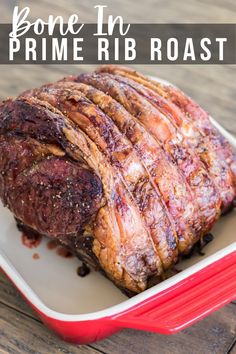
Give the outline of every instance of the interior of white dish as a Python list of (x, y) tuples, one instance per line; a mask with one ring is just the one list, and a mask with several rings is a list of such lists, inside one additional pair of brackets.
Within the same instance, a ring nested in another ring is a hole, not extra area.
[[(55, 251), (47, 248), (47, 239), (43, 240), (37, 248), (30, 249), (22, 244), (20, 232), (16, 228), (15, 222), (12, 215), (7, 209), (0, 205), (0, 223), (1, 227), (0, 248), (13, 266), (29, 286), (42, 301), (46, 306), (55, 311), (70, 314), (82, 314), (102, 310), (122, 302), (127, 299), (125, 295), (103, 276), (96, 271), (92, 271), (86, 277), (82, 278), (77, 275), (77, 269), (80, 263), (79, 259), (73, 258), (64, 258), (57, 255)], [(178, 269), (185, 269), (205, 259), (211, 255), (235, 242), (236, 218), (236, 210), (220, 220), (212, 231), (215, 240), (204, 248), (205, 256), (194, 255), (189, 259), (182, 261), (178, 264)], [(40, 259), (32, 259), (33, 253), (39, 253)], [(157, 292), (161, 284), (155, 286)]]
[[(79, 260), (75, 258), (65, 258), (58, 256), (54, 250), (49, 250), (47, 247), (48, 240), (44, 239), (37, 248), (30, 249), (23, 245), (21, 240), (20, 233), (17, 229), (12, 214), (0, 204), (0, 259), (4, 264), (3, 269), (8, 268), (7, 274), (11, 276), (14, 274), (22, 291), (27, 295), (26, 291), (32, 291), (31, 298), (35, 295), (38, 305), (43, 304), (49, 309), (63, 314), (74, 315), (91, 313), (109, 308), (115, 305), (123, 304), (121, 310), (125, 309), (126, 304), (135, 304), (136, 298), (141, 300), (162, 290), (166, 287), (171, 286), (182, 278), (202, 268), (206, 265), (216, 260), (212, 255), (218, 254), (218, 258), (224, 255), (218, 253), (227, 247), (234, 244), (232, 250), (236, 249), (235, 241), (236, 219), (236, 210), (221, 219), (215, 226), (212, 231), (214, 238), (213, 242), (209, 243), (204, 249), (205, 255), (201, 256), (196, 254), (189, 259), (181, 261), (176, 268), (183, 271), (178, 274), (135, 297), (127, 301), (127, 297), (106, 278), (96, 271), (92, 271), (87, 277), (82, 278), (77, 275), (77, 269), (80, 264)], [(235, 139), (217, 125), (222, 132), (230, 141), (236, 147)], [(39, 254), (39, 259), (33, 259), (33, 253)], [(25, 289), (22, 290), (25, 283)]]

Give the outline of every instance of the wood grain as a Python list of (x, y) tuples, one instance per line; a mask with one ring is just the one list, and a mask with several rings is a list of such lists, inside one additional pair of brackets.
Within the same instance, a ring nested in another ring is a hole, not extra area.
[(13, 310), (5, 306), (0, 303), (0, 353), (35, 353), (52, 354), (61, 352), (67, 354), (81, 353), (88, 354), (92, 354), (101, 353), (94, 348), (87, 346), (80, 346), (80, 347), (68, 344), (55, 337), (41, 322), (35, 320), (19, 312)]
[[(177, 353), (186, 354), (192, 353), (217, 354), (226, 353), (233, 343), (236, 337), (236, 304), (230, 304), (209, 316), (200, 322), (178, 334), (170, 336), (165, 336), (144, 332), (127, 329), (101, 342), (91, 344), (89, 348), (93, 348), (104, 353), (118, 354), (123, 353), (130, 354), (134, 353), (143, 354), (150, 354), (154, 353), (161, 354), (173, 354)], [(4, 274), (0, 272), (0, 327), (6, 329), (0, 333), (0, 343), (10, 342), (12, 336), (17, 337), (18, 345), (23, 348), (25, 339), (27, 338), (28, 352), (30, 352), (31, 341), (35, 339), (35, 334), (38, 342), (47, 331), (42, 325), (38, 317), (21, 297), (15, 288), (8, 280)], [(54, 341), (58, 345), (67, 347), (61, 341), (48, 334), (44, 341)], [(46, 353), (44, 348), (38, 353)], [(5, 322), (9, 316), (9, 320), (7, 326)], [(34, 330), (38, 334), (32, 333)], [(31, 329), (29, 334), (29, 330), (28, 325)], [(85, 351), (82, 353), (91, 353)], [(4, 349), (0, 347), (0, 351)]]
[[(95, 343), (89, 346), (75, 346), (63, 342), (45, 328), (35, 314), (1, 271), (0, 274), (0, 353), (64, 353), (69, 354), (80, 353), (89, 354), (93, 353), (126, 354), (213, 354), (236, 353), (236, 303), (231, 303), (200, 322), (178, 334), (171, 336), (163, 336), (151, 333), (129, 330), (125, 330), (101, 342)], [(215, 66), (178, 65), (142, 66), (132, 66), (146, 74), (162, 77), (174, 83), (195, 99), (199, 103), (216, 119), (227, 129), (236, 136), (236, 103), (235, 66)], [(236, 23), (236, 7), (235, 0), (190, 0), (181, 3), (175, 0), (148, 0), (141, 2), (130, 0), (111, 1), (104, 0), (101, 2), (109, 6), (106, 12), (115, 15), (123, 15), (125, 21), (132, 23), (145, 22), (164, 23), (193, 22)], [(93, 70), (95, 66), (77, 65), (17, 65), (5, 66), (1, 65), (0, 70), (0, 98), (15, 96), (25, 89), (38, 86), (44, 83), (57, 80), (64, 76)], [(22, 0), (19, 7), (31, 6), (31, 20), (40, 16), (46, 20), (49, 14), (58, 15), (63, 15), (66, 20), (71, 13), (77, 13), (83, 23), (96, 22), (96, 13), (92, 7), (100, 2), (93, 0), (58, 0), (54, 2), (48, 0), (30, 1)], [(13, 0), (0, 0), (0, 22), (11, 22), (12, 8), (20, 2)]]

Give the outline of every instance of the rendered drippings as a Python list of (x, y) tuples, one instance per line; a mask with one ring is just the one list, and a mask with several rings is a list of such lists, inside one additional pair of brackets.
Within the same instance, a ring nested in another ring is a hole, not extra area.
[(78, 267), (77, 272), (77, 273), (80, 277), (84, 277), (90, 273), (90, 269), (84, 262), (82, 265)]
[(40, 255), (38, 253), (34, 253), (32, 257), (35, 261), (36, 260), (40, 259)]
[(42, 236), (37, 234), (33, 234), (33, 232), (31, 235), (27, 235), (23, 233), (21, 236), (21, 240), (23, 245), (31, 249), (39, 246), (42, 240)]
[(61, 246), (60, 246), (56, 249), (56, 254), (64, 258), (71, 258), (75, 256), (65, 247)]
[(57, 241), (53, 240), (51, 240), (47, 243), (47, 247), (49, 250), (53, 250), (57, 248), (58, 246), (58, 245)]

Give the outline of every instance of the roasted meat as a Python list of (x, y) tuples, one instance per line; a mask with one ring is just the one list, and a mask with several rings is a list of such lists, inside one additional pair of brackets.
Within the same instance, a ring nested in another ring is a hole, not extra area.
[(119, 287), (132, 293), (137, 293), (162, 279), (181, 256), (189, 253), (197, 242), (207, 234), (222, 213), (233, 207), (236, 191), (236, 158), (230, 146), (212, 125), (206, 113), (179, 90), (154, 82), (131, 70), (115, 66), (104, 66), (95, 73), (69, 77), (57, 82), (24, 92), (17, 99), (1, 102), (0, 110), (0, 199), (12, 211), (21, 227), (55, 239), (68, 247), (82, 260), (101, 270)]
[(197, 203), (199, 212), (203, 227), (205, 232), (209, 231), (213, 224), (218, 218), (220, 207), (220, 199), (213, 182), (210, 178), (208, 172), (198, 156), (192, 147), (188, 145), (185, 138), (177, 128), (172, 120), (171, 120), (153, 105), (144, 97), (131, 87), (125, 84), (121, 84), (115, 80), (112, 75), (102, 75), (97, 74), (93, 75), (80, 75), (77, 80), (95, 85), (118, 101), (133, 115), (141, 122), (146, 129), (159, 143), (169, 156), (172, 161), (178, 166), (180, 171), (184, 177), (192, 192)]
[(208, 172), (213, 178), (222, 201), (221, 207), (224, 213), (231, 208), (232, 203), (235, 196), (236, 170), (236, 160), (231, 148), (226, 140), (211, 123), (208, 114), (198, 105), (191, 99), (178, 89), (172, 86), (163, 85), (127, 68), (114, 66), (102, 66), (97, 72), (112, 73), (120, 83), (124, 82), (135, 89), (157, 107), (173, 121), (180, 128), (181, 132), (187, 139), (207, 168)]

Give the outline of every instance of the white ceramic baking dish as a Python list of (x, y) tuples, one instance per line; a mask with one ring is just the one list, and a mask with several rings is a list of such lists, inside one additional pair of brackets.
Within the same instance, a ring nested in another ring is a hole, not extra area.
[[(20, 234), (16, 227), (12, 214), (0, 204), (0, 265), (6, 274), (47, 325), (65, 339), (79, 343), (86, 343), (101, 339), (125, 327), (135, 328), (168, 334), (173, 333), (182, 329), (236, 298), (236, 210), (221, 219), (213, 229), (214, 240), (204, 248), (205, 256), (195, 255), (189, 259), (180, 262), (177, 267), (181, 272), (146, 291), (129, 299), (107, 279), (94, 270), (84, 278), (79, 277), (76, 271), (80, 262), (75, 258), (63, 258), (47, 248), (47, 240), (43, 240), (41, 244), (35, 249), (30, 249), (22, 245)], [(215, 125), (236, 149), (236, 139), (227, 132), (217, 123), (213, 120)], [(39, 254), (40, 259), (33, 259), (33, 253)]]

